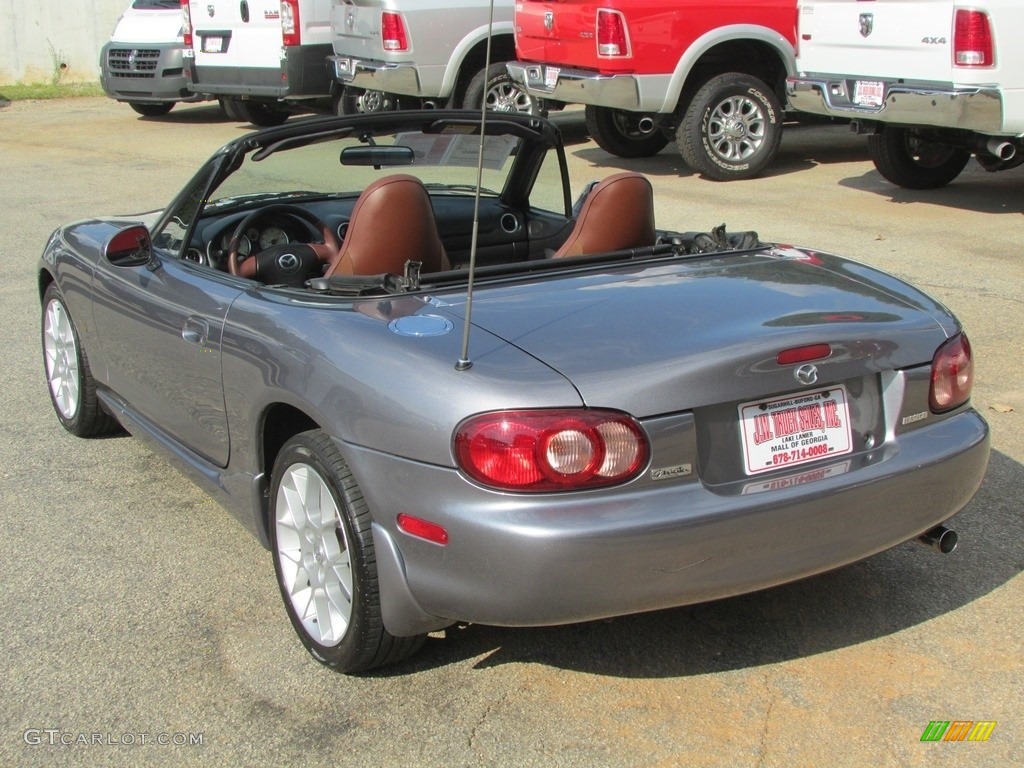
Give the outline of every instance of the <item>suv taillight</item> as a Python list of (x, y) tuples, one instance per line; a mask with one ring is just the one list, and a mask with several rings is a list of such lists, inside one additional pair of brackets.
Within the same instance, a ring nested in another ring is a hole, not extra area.
[(455, 431), (454, 447), (458, 465), (470, 477), (483, 485), (503, 490), (525, 492), (571, 491), (619, 484), (635, 478), (646, 465), (649, 454), (648, 441), (642, 429), (632, 418), (619, 412), (583, 409), (556, 409), (491, 412), (472, 417), (461, 424)]
[(964, 403), (970, 398), (973, 382), (973, 364), (970, 344), (965, 334), (961, 333), (943, 344), (937, 351), (932, 362), (929, 403), (932, 412), (942, 412), (950, 410)]
[(280, 4), (280, 13), (283, 42), (283, 46), (297, 46), (301, 44), (301, 30), (298, 0), (283, 0)]
[(397, 13), (389, 11), (383, 11), (381, 19), (383, 46), (384, 50), (389, 51), (407, 51), (409, 47), (406, 31), (401, 15)]
[(597, 10), (597, 57), (626, 57), (630, 55), (626, 21), (621, 11), (601, 8)]
[(989, 18), (983, 11), (966, 9), (957, 9), (955, 13), (953, 43), (953, 62), (955, 66), (968, 67), (990, 67), (994, 65), (994, 47)]
[(183, 48), (191, 48), (193, 44), (193, 31), (190, 16), (189, 0), (181, 0), (182, 26)]

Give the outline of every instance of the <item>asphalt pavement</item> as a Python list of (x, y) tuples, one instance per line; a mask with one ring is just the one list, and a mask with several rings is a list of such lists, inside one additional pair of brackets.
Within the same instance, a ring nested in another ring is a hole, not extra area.
[[(6, 666), (0, 682), (0, 766), (296, 765), (371, 766), (873, 766), (1019, 766), (1024, 752), (1024, 576), (1021, 499), (1024, 482), (1024, 169), (989, 175), (975, 164), (948, 188), (927, 192), (904, 191), (883, 181), (867, 158), (865, 141), (840, 126), (792, 126), (786, 131), (777, 163), (761, 179), (723, 184), (700, 179), (687, 170), (671, 145), (654, 158), (627, 161), (607, 155), (587, 139), (578, 113), (560, 116), (577, 185), (622, 170), (641, 170), (653, 179), (659, 225), (683, 230), (754, 229), (764, 240), (812, 246), (859, 259), (909, 280), (943, 301), (965, 322), (976, 356), (975, 406), (992, 425), (993, 450), (987, 477), (975, 500), (953, 520), (961, 546), (946, 557), (911, 542), (844, 569), (764, 592), (686, 608), (569, 627), (517, 630), (468, 625), (434, 634), (411, 661), (376, 673), (346, 678), (317, 665), (295, 640), (277, 593), (270, 556), (232, 517), (158, 456), (130, 437), (80, 441), (61, 430), (48, 401), (40, 352), (37, 259), (49, 234), (58, 224), (92, 215), (140, 212), (164, 206), (214, 148), (248, 130), (207, 104), (180, 106), (163, 119), (145, 119), (108, 99), (14, 102), (0, 111), (0, 337), (6, 342), (0, 370), (0, 610), (5, 620), (0, 645)], [(995, 722), (987, 742), (922, 742), (931, 721)]]

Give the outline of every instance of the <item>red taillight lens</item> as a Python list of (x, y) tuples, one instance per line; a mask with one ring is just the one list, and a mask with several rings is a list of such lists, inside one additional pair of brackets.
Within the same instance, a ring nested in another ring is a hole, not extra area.
[(283, 0), (280, 4), (280, 14), (282, 30), (283, 46), (297, 46), (301, 44), (301, 30), (298, 0)]
[(597, 9), (597, 53), (599, 57), (623, 57), (630, 56), (625, 18), (620, 11), (609, 9)]
[(588, 410), (537, 410), (489, 413), (470, 418), (457, 428), (454, 441), (457, 461), (462, 470), (480, 484), (504, 490), (535, 492), (578, 490), (622, 483), (636, 476), (646, 464), (649, 452), (647, 440), (639, 425), (628, 416), (617, 412)]
[(941, 346), (936, 353), (932, 363), (930, 394), (930, 407), (933, 412), (943, 412), (961, 405), (970, 398), (973, 381), (973, 364), (970, 344), (965, 334), (961, 333)]
[(191, 48), (193, 44), (193, 31), (190, 16), (189, 0), (181, 0), (182, 25), (183, 45), (184, 48)]
[(391, 51), (407, 51), (409, 47), (407, 36), (403, 20), (400, 14), (388, 11), (383, 11), (381, 20), (383, 44), (384, 50)]
[(994, 63), (994, 47), (989, 18), (984, 12), (977, 10), (957, 9), (955, 14), (953, 56), (955, 65), (965, 67), (991, 67)]
[(400, 529), (409, 534), (443, 546), (447, 545), (449, 541), (449, 535), (445, 528), (439, 524), (402, 513), (397, 516), (397, 523)]

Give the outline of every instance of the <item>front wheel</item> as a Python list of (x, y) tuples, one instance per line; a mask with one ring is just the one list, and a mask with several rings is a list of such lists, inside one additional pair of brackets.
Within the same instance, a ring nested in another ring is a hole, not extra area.
[(274, 127), (283, 124), (289, 117), (290, 113), (265, 102), (242, 100), (235, 100), (233, 106), (238, 119), (258, 127)]
[(370, 511), (347, 465), (331, 438), (320, 429), (299, 434), (286, 443), (275, 461), (272, 477), (270, 534), (275, 570), (288, 616), (304, 647), (321, 663), (340, 672), (356, 672), (399, 661), (417, 651), (424, 641), (424, 635), (404, 638), (394, 637), (383, 627)]
[(534, 115), (543, 115), (543, 102), (533, 97), (518, 86), (509, 76), (505, 63), (495, 63), (485, 70), (481, 69), (470, 81), (463, 96), (461, 108), (479, 110), (483, 106), (492, 111), (503, 112), (517, 112)]
[(140, 115), (148, 117), (158, 117), (166, 115), (171, 111), (174, 106), (174, 102), (156, 103), (150, 103), (128, 102), (131, 108)]
[(869, 155), (879, 173), (890, 182), (907, 189), (931, 189), (944, 186), (956, 178), (963, 170), (972, 156), (969, 151), (924, 138), (911, 128), (886, 127), (879, 133), (870, 135), (868, 139)]
[(116, 431), (119, 425), (103, 409), (96, 395), (96, 384), (74, 323), (64, 303), (63, 297), (55, 284), (51, 284), (44, 293), (41, 331), (45, 373), (51, 402), (62, 426), (69, 432), (80, 437), (92, 437)]
[(599, 147), (609, 153), (624, 158), (637, 158), (653, 156), (666, 146), (669, 140), (658, 127), (651, 116), (622, 110), (587, 105), (585, 109), (585, 119), (587, 130)]
[(750, 178), (761, 172), (773, 158), (781, 140), (783, 108), (773, 90), (760, 79), (741, 73), (726, 73), (712, 78), (697, 91), (687, 108), (677, 130), (676, 141), (685, 162), (697, 172), (712, 180), (725, 181)]

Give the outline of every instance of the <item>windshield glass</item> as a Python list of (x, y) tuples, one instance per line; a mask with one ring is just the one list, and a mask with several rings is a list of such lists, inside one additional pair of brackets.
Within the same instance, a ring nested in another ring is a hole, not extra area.
[[(477, 163), (480, 152), (480, 137), (461, 133), (426, 134), (419, 131), (406, 131), (393, 135), (378, 136), (368, 139), (351, 136), (288, 148), (284, 147), (270, 153), (263, 151), (248, 154), (240, 167), (226, 179), (210, 194), (208, 206), (217, 209), (242, 203), (253, 195), (276, 195), (289, 198), (331, 195), (355, 195), (378, 178), (398, 173), (409, 174), (419, 178), (435, 194), (473, 195), (477, 179)], [(519, 140), (510, 136), (486, 136), (484, 143), (484, 164), (481, 183), (483, 195), (498, 196), (504, 188), (511, 169)], [(375, 168), (370, 162), (381, 163)]]

